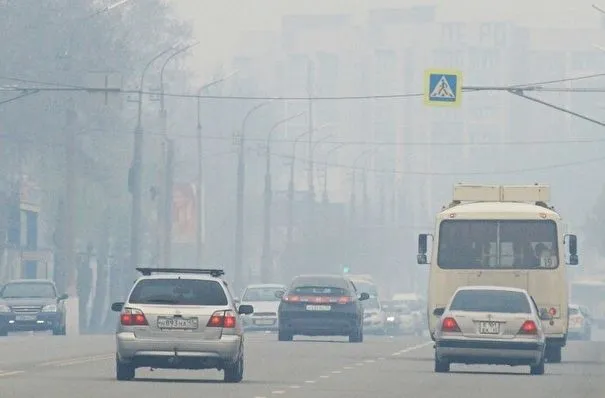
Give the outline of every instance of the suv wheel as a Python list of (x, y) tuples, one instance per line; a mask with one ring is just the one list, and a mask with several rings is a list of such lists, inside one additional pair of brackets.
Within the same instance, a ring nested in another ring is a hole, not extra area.
[(52, 333), (56, 336), (61, 336), (66, 335), (66, 328), (63, 324), (63, 326), (60, 326), (53, 328)]
[(363, 342), (363, 327), (359, 327), (349, 335), (349, 342), (352, 343), (359, 343)]
[(243, 377), (244, 368), (244, 364), (243, 355), (234, 363), (230, 364), (225, 367), (224, 372), (224, 381), (231, 383), (237, 383), (242, 381)]
[(127, 381), (131, 380), (135, 378), (135, 370), (134, 366), (120, 362), (116, 357), (116, 379), (122, 381)]
[(278, 341), (292, 341), (293, 339), (293, 335), (290, 333), (289, 333), (279, 330), (278, 333)]

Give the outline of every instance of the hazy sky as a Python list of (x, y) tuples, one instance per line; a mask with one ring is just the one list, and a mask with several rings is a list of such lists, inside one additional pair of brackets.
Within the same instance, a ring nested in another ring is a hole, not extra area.
[[(605, 8), (605, 0), (577, 0), (386, 0), (213, 0), (168, 0), (173, 3), (180, 16), (194, 25), (196, 39), (202, 43), (192, 53), (192, 67), (202, 76), (210, 76), (214, 70), (221, 65), (228, 65), (241, 35), (250, 30), (279, 30), (282, 16), (289, 14), (336, 13), (347, 13), (354, 14), (360, 22), (367, 10), (374, 8), (401, 8), (413, 5), (439, 4), (438, 20), (479, 21), (509, 20), (528, 26), (576, 28), (594, 27), (602, 16), (590, 6), (595, 2)], [(602, 44), (605, 45), (605, 29)]]

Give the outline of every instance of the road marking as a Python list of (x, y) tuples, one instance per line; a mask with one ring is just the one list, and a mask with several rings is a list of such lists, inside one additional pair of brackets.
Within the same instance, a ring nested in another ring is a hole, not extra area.
[(42, 363), (36, 366), (40, 367), (57, 366), (64, 366), (68, 365), (94, 361), (101, 360), (109, 359), (114, 357), (114, 354), (104, 354), (100, 355), (85, 357), (81, 357), (48, 362)]
[(398, 351), (402, 354), (407, 353), (411, 351), (417, 350), (425, 347), (431, 344), (433, 344), (433, 341), (429, 341), (418, 345), (406, 348), (400, 351)]
[(330, 377), (327, 375), (322, 375), (319, 377), (325, 379), (328, 378)]
[(343, 373), (341, 371), (337, 370), (330, 372), (333, 374), (338, 374)]
[(348, 370), (353, 369), (353, 367), (349, 366), (344, 366), (343, 369)]
[(383, 357), (379, 357), (378, 360), (381, 361), (386, 359)]
[(365, 361), (367, 363), (373, 363), (376, 361), (371, 359), (370, 359)]
[(398, 352), (396, 352), (390, 355), (394, 356), (398, 356), (401, 354)]
[(289, 387), (292, 389), (298, 389), (301, 387), (297, 385), (293, 385)]
[(363, 363), (356, 363), (356, 366), (363, 366)]
[(313, 384), (316, 382), (312, 380), (308, 380), (306, 381), (305, 382), (305, 383), (309, 384)]
[(4, 372), (0, 373), (0, 377), (5, 377), (19, 374), (26, 373), (23, 371), (12, 371), (8, 372)]
[(283, 394), (286, 392), (283, 390), (275, 390), (277, 391), (272, 391), (272, 394)]

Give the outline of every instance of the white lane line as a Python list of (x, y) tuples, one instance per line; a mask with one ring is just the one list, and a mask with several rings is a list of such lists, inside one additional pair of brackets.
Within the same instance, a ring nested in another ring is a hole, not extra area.
[(353, 367), (349, 366), (344, 366), (343, 369), (348, 370), (353, 369)]
[(420, 349), (430, 345), (434, 343), (431, 341), (429, 341), (418, 345), (406, 348), (400, 351), (401, 354), (407, 353), (412, 351)]
[(378, 360), (381, 361), (386, 359), (383, 357), (379, 357)]
[(67, 364), (72, 364), (80, 363), (80, 361), (102, 360), (114, 357), (114, 354), (104, 354), (100, 355), (85, 357), (80, 357), (60, 360), (47, 362), (36, 365), (36, 366), (41, 367), (55, 366), (59, 366)]
[(88, 358), (84, 358), (77, 360), (67, 362), (59, 363), (52, 365), (52, 366), (56, 367), (60, 367), (69, 366), (99, 361), (108, 360), (114, 357), (114, 355), (105, 355), (107, 356), (92, 357)]
[(5, 377), (14, 375), (21, 374), (25, 373), (25, 371), (9, 371), (11, 372), (6, 372), (0, 373), (0, 377)]
[(341, 371), (337, 370), (330, 372), (333, 374), (338, 374), (343, 373)]
[(312, 380), (308, 380), (306, 381), (305, 382), (305, 383), (309, 384), (313, 384), (316, 382)]
[(390, 355), (394, 356), (397, 356), (402, 355), (398, 352), (396, 352)]
[(272, 391), (272, 394), (278, 395), (279, 394), (283, 394), (286, 392), (283, 390), (275, 390), (277, 391)]
[(376, 361), (371, 359), (370, 359), (365, 361), (367, 363), (373, 363)]
[(329, 378), (329, 376), (327, 375), (321, 375), (320, 378), (325, 379)]
[(365, 364), (361, 363), (356, 363), (356, 366), (362, 366)]
[(293, 385), (289, 387), (292, 389), (298, 389), (301, 387), (297, 385)]

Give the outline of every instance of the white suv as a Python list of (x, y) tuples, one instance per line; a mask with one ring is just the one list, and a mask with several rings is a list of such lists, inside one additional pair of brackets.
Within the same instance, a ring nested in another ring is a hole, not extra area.
[(112, 303), (112, 310), (120, 313), (116, 334), (116, 379), (121, 380), (134, 380), (136, 368), (143, 367), (171, 369), (211, 369), (224, 370), (224, 382), (239, 382), (243, 379), (244, 363), (244, 341), (243, 326), (239, 315), (253, 313), (253, 306), (243, 304), (237, 308), (226, 282), (220, 278), (225, 273), (221, 270), (158, 268), (136, 268), (143, 276), (136, 281), (125, 302)]

